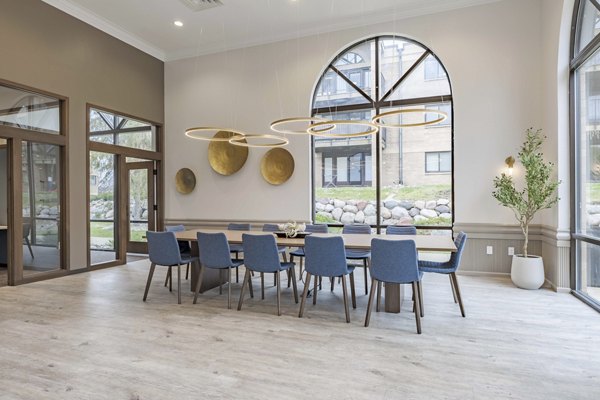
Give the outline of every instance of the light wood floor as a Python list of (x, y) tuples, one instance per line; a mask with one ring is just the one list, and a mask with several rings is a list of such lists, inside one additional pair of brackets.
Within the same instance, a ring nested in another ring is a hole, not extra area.
[[(422, 335), (417, 335), (410, 301), (405, 302), (402, 314), (373, 313), (370, 328), (362, 327), (367, 299), (361, 281), (357, 282), (358, 308), (352, 312), (352, 323), (346, 325), (339, 291), (321, 290), (317, 306), (308, 305), (305, 319), (297, 318), (298, 309), (286, 288), (282, 296), (283, 316), (275, 316), (274, 288), (269, 287), (267, 300), (248, 300), (241, 312), (226, 309), (226, 295), (218, 296), (218, 289), (201, 296), (197, 305), (192, 305), (192, 294), (185, 290), (182, 305), (176, 305), (176, 293), (163, 288), (164, 270), (158, 269), (146, 303), (141, 302), (148, 267), (147, 260), (127, 265), (24, 286), (0, 288), (0, 398), (9, 399), (316, 399), (598, 399), (600, 394), (600, 315), (571, 296), (547, 291), (526, 291), (514, 288), (507, 278), (459, 276), (468, 315), (462, 319), (445, 276), (426, 275), (424, 283), (425, 313)], [(255, 295), (260, 291), (255, 278)], [(237, 299), (239, 288), (232, 290)]]

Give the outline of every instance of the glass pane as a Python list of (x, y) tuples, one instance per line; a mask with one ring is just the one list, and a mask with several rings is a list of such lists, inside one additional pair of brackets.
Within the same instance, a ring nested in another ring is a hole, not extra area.
[(599, 301), (600, 301), (600, 246), (595, 245), (583, 242), (579, 242), (577, 255), (579, 268), (580, 290)]
[(117, 236), (116, 223), (117, 219), (116, 194), (116, 166), (115, 156), (111, 154), (96, 152), (90, 152), (90, 249), (91, 263), (95, 264), (117, 260)]
[(148, 169), (134, 169), (129, 171), (129, 177), (130, 225), (129, 240), (137, 242), (146, 242), (145, 233), (148, 229), (148, 203)]
[[(369, 41), (360, 44), (354, 47), (349, 51), (343, 54), (336, 59), (333, 64), (339, 71), (369, 96), (374, 99), (373, 76), (372, 65), (374, 41)], [(338, 93), (353, 93), (355, 90), (338, 75)], [(363, 95), (363, 102), (369, 101)]]
[(156, 151), (157, 147), (156, 128), (150, 124), (134, 120), (104, 111), (90, 109), (90, 140), (93, 141), (152, 151)]
[(430, 55), (422, 62), (407, 76), (399, 87), (395, 89), (393, 93), (385, 100), (396, 100), (436, 96), (451, 95), (449, 82), (445, 75), (430, 79), (426, 78), (425, 70), (426, 65), (431, 69), (434, 65), (440, 73), (444, 71), (436, 58)]
[[(374, 135), (349, 138), (314, 138), (315, 154), (314, 175), (316, 220), (320, 222), (339, 223), (347, 224), (352, 223), (361, 223), (376, 224), (376, 191), (374, 185), (375, 180), (374, 173), (375, 169), (373, 165), (366, 165), (367, 159), (369, 163), (375, 162), (372, 157), (374, 142)], [(343, 177), (350, 180), (339, 181), (340, 176), (338, 172), (338, 180), (328, 182), (321, 179), (324, 175), (323, 168), (329, 165), (322, 161), (329, 159), (339, 162), (340, 158), (344, 160), (337, 164), (338, 171), (343, 168), (347, 171)], [(371, 120), (372, 110), (356, 112), (325, 114), (319, 116), (330, 119)], [(348, 132), (365, 131), (362, 127), (341, 126), (337, 129), (344, 129)], [(370, 177), (370, 181), (365, 178)]]
[(22, 211), (23, 221), (23, 272), (25, 276), (39, 272), (44, 272), (60, 268), (60, 239), (59, 235), (61, 222), (60, 215), (60, 146), (22, 141), (22, 195), (23, 207)]
[(60, 103), (58, 99), (4, 86), (0, 86), (0, 125), (6, 125), (29, 130), (33, 130), (53, 134), (60, 134)]
[(331, 69), (329, 69), (323, 76), (317, 87), (314, 99), (313, 108), (333, 107), (345, 105), (369, 103), (370, 101), (362, 95), (346, 82), (341, 76)]
[(579, 38), (577, 46), (577, 54), (600, 32), (600, 11), (588, 0), (585, 3), (578, 28)]
[(577, 130), (578, 152), (576, 156), (577, 168), (578, 187), (577, 228), (578, 232), (594, 236), (600, 237), (600, 117), (599, 113), (600, 105), (600, 56), (598, 52), (576, 71)]
[(336, 168), (337, 174), (337, 182), (340, 183), (347, 183), (348, 181), (348, 161), (346, 156), (342, 157), (337, 157), (337, 164)]
[[(384, 199), (381, 211), (382, 225), (402, 224), (450, 226), (452, 219), (451, 195), (452, 191), (452, 173), (439, 173), (440, 167), (447, 167), (451, 158), (452, 140), (451, 126), (446, 125), (433, 129), (423, 126), (400, 128), (382, 128), (381, 135), (386, 140), (382, 142), (381, 157), (382, 161), (381, 170), (381, 198)], [(425, 117), (423, 113), (406, 113), (386, 118), (385, 122), (392, 124), (401, 124), (422, 123)], [(416, 105), (404, 107), (383, 109), (382, 113), (400, 109), (430, 108), (429, 105)]]
[(422, 47), (413, 43), (393, 38), (385, 38), (380, 40), (379, 52), (380, 70), (380, 96), (385, 95), (401, 77), (403, 73), (409, 69), (423, 54), (426, 51)]

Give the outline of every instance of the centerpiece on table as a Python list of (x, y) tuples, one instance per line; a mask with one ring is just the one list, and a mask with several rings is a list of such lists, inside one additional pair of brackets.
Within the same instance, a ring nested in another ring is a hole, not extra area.
[(302, 223), (298, 223), (295, 221), (291, 221), (284, 224), (277, 224), (280, 231), (276, 232), (278, 237), (297, 238), (302, 238), (308, 235), (308, 232), (304, 232), (306, 228), (306, 224)]

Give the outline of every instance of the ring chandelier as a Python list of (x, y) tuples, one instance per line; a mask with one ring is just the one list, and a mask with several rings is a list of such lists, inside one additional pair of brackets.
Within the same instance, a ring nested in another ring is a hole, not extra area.
[[(238, 136), (234, 136), (228, 140), (230, 144), (237, 146), (246, 147), (268, 148), (281, 147), (287, 145), (290, 141), (288, 139), (277, 135), (265, 134), (247, 134), (242, 137)], [(252, 141), (256, 141), (260, 142), (262, 140), (272, 140), (272, 143), (252, 143)]]
[[(208, 141), (215, 142), (228, 142), (234, 138), (239, 138), (241, 139), (247, 135), (245, 133), (237, 130), (225, 128), (207, 127), (193, 127), (185, 130), (185, 135), (190, 138), (198, 140)], [(235, 134), (229, 137), (217, 138), (213, 136), (220, 131), (225, 131)], [(209, 136), (203, 136), (202, 133), (209, 134)]]
[[(319, 122), (327, 122), (327, 120), (323, 118), (317, 117), (293, 117), (291, 118), (287, 118), (274, 121), (271, 123), (270, 127), (272, 131), (283, 134), (289, 134), (296, 135), (307, 134), (307, 129), (299, 130), (285, 129), (285, 126), (292, 123), (301, 122), (307, 122), (311, 124), (309, 127), (313, 124)], [(337, 126), (329, 121), (331, 123), (323, 125), (324, 126), (316, 131), (319, 133), (323, 133), (331, 131)]]
[[(329, 121), (318, 122), (309, 126), (307, 133), (314, 136), (332, 138), (350, 138), (375, 134), (379, 131), (379, 127), (372, 122), (360, 120), (333, 120)], [(330, 133), (330, 131), (324, 131), (324, 127), (330, 125), (334, 123), (334, 127), (341, 125), (366, 127), (366, 130), (356, 133), (342, 133), (338, 134), (334, 133)]]
[[(397, 128), (416, 127), (432, 125), (437, 124), (447, 119), (448, 115), (446, 112), (441, 111), (437, 110), (425, 109), (400, 109), (397, 110), (381, 113), (374, 116), (371, 121), (375, 124), (380, 127), (391, 128)], [(383, 121), (383, 118), (405, 114), (409, 113), (421, 113), (425, 115), (428, 114), (437, 114), (438, 118), (428, 121), (420, 122), (416, 123), (396, 124), (387, 123)]]

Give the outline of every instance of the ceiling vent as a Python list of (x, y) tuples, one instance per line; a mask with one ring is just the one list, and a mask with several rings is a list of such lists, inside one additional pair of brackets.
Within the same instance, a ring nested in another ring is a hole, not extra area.
[(204, 10), (220, 6), (224, 4), (219, 0), (179, 0), (189, 8), (195, 12)]

